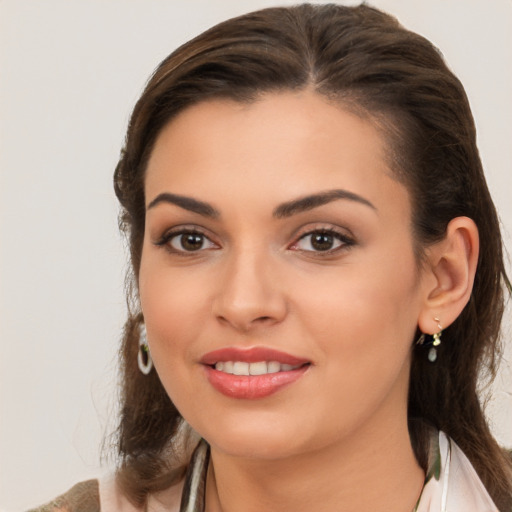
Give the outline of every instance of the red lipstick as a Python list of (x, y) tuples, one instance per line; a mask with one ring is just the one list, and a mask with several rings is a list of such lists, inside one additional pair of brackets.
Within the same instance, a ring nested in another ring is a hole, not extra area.
[[(230, 347), (206, 353), (199, 362), (204, 365), (206, 375), (211, 385), (218, 391), (226, 396), (233, 398), (254, 400), (269, 396), (298, 380), (303, 376), (310, 366), (310, 361), (282, 352), (273, 349), (261, 347), (246, 349), (241, 349), (234, 347)], [(261, 363), (268, 363), (269, 373), (254, 375), (239, 375), (231, 372), (233, 368), (227, 369), (231, 362), (237, 367), (251, 368), (266, 368)], [(224, 371), (215, 368), (216, 363), (223, 363), (216, 366), (227, 367)], [(259, 365), (253, 365), (249, 363), (260, 363)], [(283, 369), (282, 365), (286, 365)]]
[(218, 362), (231, 361), (255, 362), (264, 361), (276, 361), (282, 364), (288, 364), (294, 366), (308, 363), (309, 361), (305, 359), (296, 357), (286, 353), (269, 348), (263, 347), (257, 347), (246, 349), (242, 349), (234, 347), (229, 347), (210, 352), (206, 354), (201, 358), (200, 363), (207, 365), (214, 365)]

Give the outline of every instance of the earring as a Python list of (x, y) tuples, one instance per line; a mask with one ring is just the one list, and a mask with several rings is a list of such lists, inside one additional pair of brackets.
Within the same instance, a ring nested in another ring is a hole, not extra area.
[(437, 317), (433, 319), (437, 322), (437, 325), (439, 330), (438, 332), (433, 334), (432, 339), (432, 347), (429, 349), (428, 358), (431, 363), (435, 362), (437, 358), (437, 348), (441, 343), (442, 326), (441, 326), (439, 318), (438, 319)]
[(426, 341), (426, 334), (423, 332), (415, 344), (420, 345), (430, 346), (428, 353), (428, 360), (433, 364), (437, 359), (437, 348), (441, 343), (442, 326), (441, 326), (439, 318), (435, 317), (434, 319), (437, 323), (439, 331), (431, 336), (431, 340)]
[(139, 329), (139, 347), (137, 359), (138, 363), (138, 367), (142, 374), (147, 375), (150, 373), (153, 367), (153, 363), (149, 349), (147, 341), (147, 337), (145, 324), (141, 323)]

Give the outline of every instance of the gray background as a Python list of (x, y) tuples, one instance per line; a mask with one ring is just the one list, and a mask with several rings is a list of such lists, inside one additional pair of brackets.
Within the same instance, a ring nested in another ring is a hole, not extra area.
[[(50, 499), (76, 482), (108, 471), (111, 464), (99, 464), (99, 448), (104, 434), (112, 431), (116, 404), (116, 350), (124, 315), (123, 275), (126, 262), (116, 223), (117, 206), (110, 181), (121, 145), (128, 115), (150, 72), (173, 48), (220, 20), (277, 2), (262, 0), (0, 0), (0, 435), (0, 510), (18, 510)], [(437, 44), (466, 87), (479, 129), (479, 143), (489, 183), (507, 233), (512, 230), (511, 174), (512, 150), (512, 1), (506, 0), (374, 0), (372, 4), (396, 15), (404, 25), (423, 34)], [(488, 410), (494, 431), (500, 441), (512, 447), (512, 380), (510, 366), (504, 366)]]

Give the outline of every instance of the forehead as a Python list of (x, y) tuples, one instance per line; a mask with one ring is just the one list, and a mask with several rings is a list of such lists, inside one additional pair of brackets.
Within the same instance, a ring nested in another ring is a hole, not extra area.
[(265, 94), (252, 103), (244, 104), (228, 100), (213, 100), (200, 103), (183, 111), (162, 130), (157, 139), (148, 163), (146, 178), (146, 200), (164, 191), (190, 195), (218, 203), (228, 191), (251, 202), (256, 198), (273, 204), (313, 192), (333, 188), (341, 188), (375, 197), (400, 192), (408, 200), (405, 188), (395, 180), (388, 164), (386, 143), (380, 133), (368, 119), (355, 114), (311, 91)]

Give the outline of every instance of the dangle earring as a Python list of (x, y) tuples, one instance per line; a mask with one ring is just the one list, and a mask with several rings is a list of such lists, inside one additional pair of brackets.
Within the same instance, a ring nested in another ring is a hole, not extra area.
[(145, 324), (141, 323), (139, 327), (139, 347), (137, 360), (139, 369), (144, 375), (148, 375), (151, 371), (153, 367), (153, 363), (149, 349), (147, 341), (147, 337)]
[(441, 326), (439, 318), (436, 317), (434, 320), (438, 323), (437, 324), (439, 330), (438, 332), (433, 334), (432, 346), (429, 351), (428, 356), (429, 361), (433, 363), (434, 362), (436, 361), (437, 357), (437, 348), (441, 343), (442, 326)]
[(428, 360), (433, 364), (437, 359), (437, 347), (439, 347), (441, 343), (442, 326), (441, 326), (439, 318), (435, 317), (434, 320), (437, 322), (438, 332), (430, 336), (431, 339), (427, 341), (427, 335), (423, 332), (416, 343), (418, 345), (430, 347), (428, 353)]

